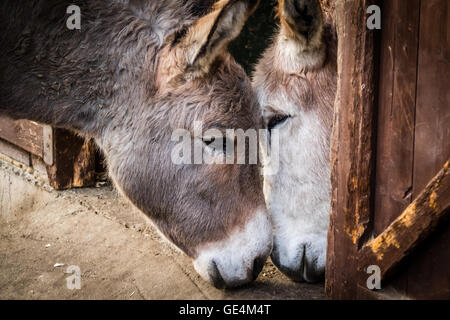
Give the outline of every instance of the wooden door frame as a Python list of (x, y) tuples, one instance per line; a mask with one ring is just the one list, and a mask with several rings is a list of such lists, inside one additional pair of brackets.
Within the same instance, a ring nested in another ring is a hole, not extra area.
[(448, 162), (404, 212), (382, 233), (370, 241), (373, 216), (373, 203), (375, 180), (375, 161), (378, 70), (378, 35), (376, 31), (368, 30), (366, 26), (366, 9), (373, 4), (378, 4), (377, 0), (338, 0), (336, 4), (336, 26), (339, 39), (338, 52), (338, 85), (334, 116), (334, 124), (331, 142), (331, 173), (332, 191), (330, 225), (328, 236), (326, 279), (325, 291), (328, 298), (336, 299), (379, 298), (391, 297), (384, 291), (379, 292), (370, 291), (366, 285), (367, 277), (366, 268), (371, 265), (378, 265), (381, 270), (381, 281), (386, 280), (405, 257), (424, 239), (429, 236), (439, 222), (450, 215), (450, 162)]

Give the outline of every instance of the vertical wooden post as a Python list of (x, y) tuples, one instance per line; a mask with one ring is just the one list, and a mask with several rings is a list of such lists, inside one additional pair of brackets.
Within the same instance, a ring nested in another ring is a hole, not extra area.
[(53, 165), (54, 158), (53, 157), (53, 129), (51, 126), (47, 125), (43, 125), (43, 160), (46, 165), (51, 166)]
[(87, 141), (80, 137), (66, 130), (57, 128), (53, 128), (53, 165), (47, 167), (47, 172), (50, 185), (56, 189), (64, 189), (72, 187), (80, 187), (93, 185), (95, 181), (95, 166), (94, 145), (92, 141)]
[(374, 73), (375, 65), (374, 31), (367, 29), (367, 8), (377, 2), (373, 0), (338, 0), (336, 4), (336, 23), (339, 40), (338, 51), (338, 86), (335, 106), (334, 125), (331, 144), (332, 197), (330, 225), (328, 236), (328, 245), (326, 275), (326, 295), (333, 299), (342, 299), (355, 298), (357, 294), (357, 281), (348, 281), (357, 276), (358, 260), (358, 249), (363, 240), (370, 221), (372, 196), (374, 143), (374, 122), (376, 94)]

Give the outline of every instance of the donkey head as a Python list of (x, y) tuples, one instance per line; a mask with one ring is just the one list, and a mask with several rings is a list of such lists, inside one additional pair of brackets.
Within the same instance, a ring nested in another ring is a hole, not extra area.
[(142, 94), (142, 107), (129, 114), (129, 123), (110, 127), (108, 141), (115, 141), (108, 148), (108, 163), (112, 177), (121, 192), (152, 220), (164, 236), (193, 259), (197, 272), (217, 287), (231, 287), (244, 284), (255, 279), (272, 249), (272, 228), (265, 204), (262, 177), (258, 164), (204, 164), (196, 163), (193, 155), (188, 155), (188, 161), (178, 164), (173, 161), (173, 156), (179, 141), (173, 138), (174, 131), (182, 129), (191, 134), (193, 150), (198, 145), (201, 151), (214, 157), (225, 156), (230, 145), (227, 140), (224, 150), (217, 151), (203, 132), (213, 129), (224, 134), (226, 129), (262, 129), (262, 118), (258, 103), (250, 82), (243, 70), (226, 51), (227, 44), (238, 35), (248, 17), (259, 1), (219, 1), (210, 13), (168, 36), (155, 67), (155, 78)]
[(326, 257), (326, 241), (329, 218), (330, 197), (329, 166), (329, 141), (332, 124), (332, 116), (336, 85), (336, 45), (330, 26), (325, 25), (320, 5), (317, 0), (279, 0), (278, 15), (281, 21), (281, 25), (272, 45), (265, 53), (256, 68), (253, 81), (269, 132), (276, 129), (279, 135), (279, 168), (275, 175), (266, 175), (264, 181), (264, 191), (268, 207), (274, 226), (274, 249), (272, 253), (272, 259), (279, 269), (296, 281), (317, 281), (323, 277)]

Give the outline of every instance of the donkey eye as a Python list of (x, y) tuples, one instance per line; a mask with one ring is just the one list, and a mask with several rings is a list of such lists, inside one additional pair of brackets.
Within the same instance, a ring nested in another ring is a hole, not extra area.
[(279, 115), (276, 115), (271, 118), (270, 119), (267, 126), (268, 130), (270, 131), (276, 127), (277, 126), (285, 122), (290, 116), (281, 114), (277, 114)]
[(215, 151), (221, 148), (221, 151), (226, 154), (227, 152), (226, 146), (227, 144), (227, 139), (222, 138), (208, 137), (209, 138), (204, 138), (202, 139), (204, 144)]
[(202, 139), (203, 143), (207, 146), (211, 145), (215, 140), (215, 138), (213, 137), (211, 138), (204, 138)]

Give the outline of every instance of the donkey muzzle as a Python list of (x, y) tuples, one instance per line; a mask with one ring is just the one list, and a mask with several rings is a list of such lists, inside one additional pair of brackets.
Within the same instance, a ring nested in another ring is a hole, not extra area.
[(278, 269), (294, 281), (299, 282), (305, 282), (312, 283), (319, 282), (324, 280), (326, 253), (326, 241), (308, 241), (296, 243), (295, 242), (291, 245), (286, 245), (286, 243), (280, 243), (279, 239), (275, 239), (274, 247), (271, 256), (273, 262)]
[(253, 217), (249, 220), (243, 229), (236, 230), (227, 238), (218, 242), (210, 243), (200, 249), (197, 257), (194, 262), (194, 267), (199, 274), (217, 288), (230, 288), (244, 285), (255, 280), (261, 271), (272, 249), (272, 228), (269, 216), (266, 210), (262, 209), (257, 211)]

